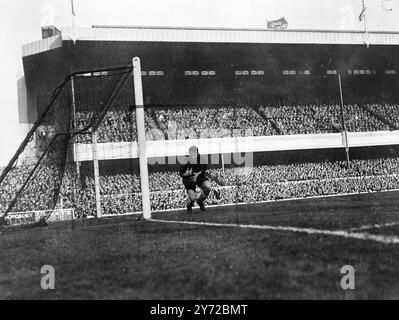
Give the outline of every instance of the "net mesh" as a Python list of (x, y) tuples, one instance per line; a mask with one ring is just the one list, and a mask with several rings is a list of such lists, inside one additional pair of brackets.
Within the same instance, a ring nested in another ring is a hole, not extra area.
[[(112, 97), (124, 83), (131, 72), (131, 68), (123, 67), (93, 72), (76, 73), (66, 78), (64, 82), (57, 87), (50, 98), (50, 102), (47, 106), (38, 108), (43, 111), (31, 129), (8, 165), (0, 175), (0, 188), (1, 192), (0, 205), (1, 221), (6, 223), (15, 220), (32, 222), (48, 218), (56, 207), (73, 206), (76, 202), (74, 198), (77, 189), (72, 187), (77, 180), (74, 162), (74, 142), (83, 140), (90, 141), (92, 132), (112, 102)], [(78, 116), (83, 113), (84, 119)]]

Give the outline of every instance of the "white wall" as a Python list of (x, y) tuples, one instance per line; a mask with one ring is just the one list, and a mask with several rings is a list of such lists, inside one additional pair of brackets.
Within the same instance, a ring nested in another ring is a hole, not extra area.
[[(317, 134), (295, 135), (256, 137), (223, 138), (203, 139), (199, 139), (152, 141), (147, 141), (147, 157), (179, 156), (186, 155), (189, 147), (193, 145), (198, 145), (201, 154), (210, 154), (248, 152), (274, 151), (291, 150), (315, 149), (330, 148), (343, 148), (342, 134), (338, 133), (332, 133), (330, 134)], [(348, 133), (349, 147), (388, 145), (399, 144), (399, 131), (378, 131), (374, 132), (366, 132)], [(137, 158), (138, 156), (136, 142), (125, 142), (121, 143), (97, 143), (98, 160), (124, 159)], [(92, 160), (92, 148), (91, 144), (77, 144), (76, 149), (75, 160), (80, 161)]]

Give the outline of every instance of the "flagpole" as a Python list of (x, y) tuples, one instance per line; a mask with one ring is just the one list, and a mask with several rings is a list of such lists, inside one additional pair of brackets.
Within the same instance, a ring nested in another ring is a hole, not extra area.
[(361, 23), (363, 19), (364, 30), (363, 39), (364, 44), (366, 44), (367, 48), (369, 48), (370, 42), (367, 27), (366, 14), (367, 6), (366, 8), (365, 0), (362, 0), (362, 10), (359, 16), (359, 20)]
[(74, 0), (70, 0), (71, 5), (72, 21), (72, 27), (75, 27), (75, 15), (74, 4)]
[[(367, 35), (367, 31), (366, 16), (366, 12), (364, 12), (364, 30), (366, 35)], [(366, 1), (362, 0), (362, 5), (364, 9), (365, 7), (365, 2)]]

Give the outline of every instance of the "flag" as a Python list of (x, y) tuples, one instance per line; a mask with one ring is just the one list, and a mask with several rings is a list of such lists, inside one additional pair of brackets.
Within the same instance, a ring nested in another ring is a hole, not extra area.
[(367, 7), (363, 6), (362, 10), (359, 16), (359, 21), (362, 21), (365, 15), (365, 14)]
[(381, 3), (382, 8), (386, 11), (388, 12), (392, 11), (392, 8), (389, 8), (385, 6), (385, 2), (389, 2), (392, 0), (382, 0)]
[(283, 16), (282, 18), (281, 18), (277, 20), (267, 21), (267, 28), (270, 29), (279, 30), (283, 29), (287, 29), (288, 23)]

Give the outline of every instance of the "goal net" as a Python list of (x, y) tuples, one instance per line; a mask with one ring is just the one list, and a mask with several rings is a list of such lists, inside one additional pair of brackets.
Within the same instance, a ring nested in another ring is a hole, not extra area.
[(48, 104), (40, 106), (41, 113), (12, 158), (0, 175), (0, 222), (8, 224), (17, 223), (36, 222), (49, 219), (56, 210), (57, 215), (63, 214), (63, 208), (75, 209), (80, 197), (81, 190), (78, 166), (76, 160), (76, 145), (81, 142), (90, 143), (95, 131), (104, 119), (108, 109), (112, 106), (131, 74), (131, 66), (124, 66), (115, 68), (75, 73), (67, 77), (53, 92), (49, 99)]

